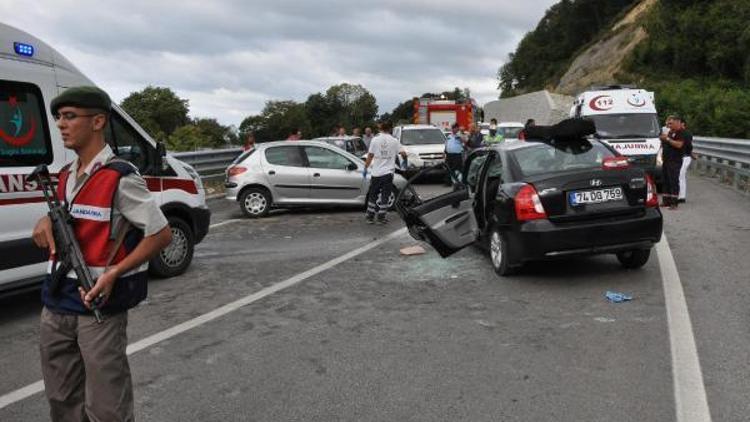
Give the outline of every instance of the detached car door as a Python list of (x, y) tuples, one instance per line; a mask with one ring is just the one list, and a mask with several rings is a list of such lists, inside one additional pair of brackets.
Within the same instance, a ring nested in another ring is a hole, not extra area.
[[(473, 243), (477, 240), (479, 232), (474, 212), (473, 196), (467, 188), (461, 188), (426, 201), (422, 200), (410, 184), (407, 184), (398, 197), (396, 205), (397, 210), (405, 222), (412, 237), (428, 243), (443, 257), (447, 257)], [(422, 171), (430, 171), (434, 168), (428, 168)]]

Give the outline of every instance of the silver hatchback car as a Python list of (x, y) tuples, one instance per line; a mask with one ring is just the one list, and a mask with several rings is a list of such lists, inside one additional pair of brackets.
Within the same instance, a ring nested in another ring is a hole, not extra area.
[[(301, 140), (303, 141), (278, 141), (258, 144), (254, 149), (244, 152), (228, 167), (226, 172), (225, 193), (226, 199), (238, 202), (242, 211), (248, 216), (256, 218), (265, 216), (271, 208), (282, 208), (337, 205), (358, 206), (365, 206), (371, 177), (363, 178), (364, 161), (354, 155), (325, 142)], [(389, 208), (393, 205), (397, 192), (406, 185), (406, 180), (397, 173), (394, 177), (394, 189), (388, 201)]]

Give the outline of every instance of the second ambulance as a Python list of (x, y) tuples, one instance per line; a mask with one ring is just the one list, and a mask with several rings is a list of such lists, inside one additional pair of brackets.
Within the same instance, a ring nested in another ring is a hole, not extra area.
[(643, 168), (649, 172), (655, 180), (661, 180), (661, 169), (660, 148), (661, 144), (659, 140), (660, 129), (653, 92), (621, 85), (594, 88), (578, 95), (571, 110), (570, 117), (584, 117), (594, 121), (597, 131), (594, 136), (605, 142), (623, 155), (628, 157), (632, 166)]

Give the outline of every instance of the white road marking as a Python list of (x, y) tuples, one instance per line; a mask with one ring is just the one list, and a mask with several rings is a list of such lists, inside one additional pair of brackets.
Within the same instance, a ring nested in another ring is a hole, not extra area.
[(676, 412), (677, 422), (710, 422), (711, 418), (699, 359), (689, 314), (682, 286), (673, 256), (671, 252), (667, 239), (664, 234), (661, 241), (656, 245), (656, 249), (663, 283), (669, 331)]
[[(157, 333), (131, 344), (127, 348), (127, 354), (131, 355), (163, 341), (205, 324), (213, 320), (296, 284), (329, 269), (385, 243), (406, 233), (406, 228), (402, 228), (370, 243), (285, 280), (249, 295), (192, 319)], [(43, 381), (38, 381), (0, 397), (0, 409), (44, 391)], [(234, 220), (229, 220), (218, 224), (227, 223)]]
[(245, 219), (229, 219), (231, 220), (226, 220), (218, 223), (212, 224), (208, 227), (210, 228), (214, 228), (229, 224), (236, 222), (245, 221)]

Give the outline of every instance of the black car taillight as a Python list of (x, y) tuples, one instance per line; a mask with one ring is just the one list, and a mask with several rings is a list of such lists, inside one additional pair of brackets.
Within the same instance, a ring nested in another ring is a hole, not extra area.
[(526, 221), (547, 218), (547, 215), (539, 197), (535, 189), (532, 185), (527, 184), (522, 187), (515, 196), (515, 210), (518, 221)]
[(659, 203), (656, 186), (652, 178), (649, 174), (645, 174), (646, 184), (646, 201), (645, 205), (648, 207), (658, 207)]

